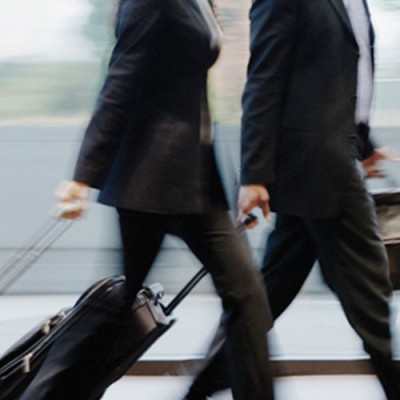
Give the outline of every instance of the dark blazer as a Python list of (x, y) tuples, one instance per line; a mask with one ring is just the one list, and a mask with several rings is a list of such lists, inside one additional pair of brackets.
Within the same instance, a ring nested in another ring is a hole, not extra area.
[[(341, 0), (255, 0), (251, 10), (251, 55), (248, 71), (248, 78), (243, 97), (242, 140), (242, 184), (259, 183), (265, 184), (270, 191), (272, 210), (286, 214), (320, 218), (333, 217), (339, 212), (341, 196), (345, 189), (349, 169), (354, 167), (354, 143), (357, 139), (354, 121), (357, 77), (358, 48), (347, 13)], [(367, 134), (364, 129), (362, 138), (365, 148), (369, 147)], [(371, 25), (371, 40), (373, 44), (373, 33)]]
[(113, 206), (142, 211), (169, 213), (197, 213), (202, 211), (212, 189), (212, 178), (216, 173), (210, 143), (202, 143), (201, 137), (209, 119), (206, 94), (207, 71), (217, 58), (219, 52), (210, 48), (210, 31), (195, 0), (122, 0), (117, 14), (116, 36), (117, 40), (111, 58), (107, 75), (91, 120), (85, 134), (74, 175), (74, 179), (100, 189), (100, 201)]

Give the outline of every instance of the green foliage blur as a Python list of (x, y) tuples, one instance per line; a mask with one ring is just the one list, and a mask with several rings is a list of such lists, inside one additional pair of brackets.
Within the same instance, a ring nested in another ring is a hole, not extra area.
[[(68, 29), (57, 40), (58, 57), (38, 57), (21, 56), (2, 59), (0, 50), (0, 126), (21, 125), (85, 125), (90, 115), (107, 67), (111, 49), (114, 43), (114, 29), (116, 5), (118, 0), (69, 0), (15, 0), (25, 8), (36, 7), (46, 1), (60, 14), (74, 7), (77, 19), (73, 26), (59, 26), (58, 30)], [(249, 21), (248, 16), (250, 1), (244, 0), (216, 0), (219, 11), (219, 17), (224, 33), (224, 41), (221, 56), (210, 74), (209, 92), (214, 121), (218, 123), (236, 125), (240, 124), (241, 106), (241, 95), (245, 80), (248, 52)], [(369, 0), (377, 34), (377, 58), (376, 79), (383, 81), (391, 80), (390, 89), (396, 93), (400, 84), (400, 26), (397, 22), (400, 16), (400, 0)], [(376, 109), (383, 112), (385, 120), (398, 114), (393, 111), (398, 108), (398, 96), (388, 95), (386, 90), (379, 90), (378, 103)], [(28, 22), (31, 17), (29, 10), (16, 15), (17, 20), (22, 19), (21, 28), (29, 51), (30, 28), (24, 28), (24, 17)], [(45, 29), (45, 34), (51, 37), (54, 22), (45, 20), (36, 23), (41, 29)], [(0, 7), (0, 12), (7, 13), (7, 6), (5, 2)], [(11, 46), (14, 40), (11, 33), (8, 39)], [(18, 26), (15, 32), (21, 33)]]
[[(0, 63), (0, 125), (59, 125), (78, 125), (84, 123), (91, 111), (107, 66), (109, 55), (113, 42), (113, 3), (108, 0), (85, 0), (90, 6), (90, 12), (85, 23), (81, 24), (81, 31), (76, 33), (88, 43), (91, 50), (91, 56), (86, 59), (56, 61), (47, 59), (19, 60), (4, 61)], [(30, 32), (26, 32), (28, 41)], [(64, 44), (60, 43), (61, 49)]]

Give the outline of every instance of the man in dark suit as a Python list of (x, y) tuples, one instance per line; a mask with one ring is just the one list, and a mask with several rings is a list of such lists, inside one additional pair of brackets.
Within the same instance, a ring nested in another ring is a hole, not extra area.
[[(374, 207), (366, 188), (362, 159), (373, 171), (384, 154), (373, 146), (369, 138), (369, 118), (373, 81), (373, 32), (367, 5), (364, 0), (254, 0), (251, 10), (251, 55), (243, 98), (241, 166), (241, 188), (238, 201), (240, 213), (245, 215), (258, 205), (266, 217), (271, 210), (277, 213), (275, 229), (269, 237), (262, 269), (274, 318), (278, 317), (296, 297), (317, 258), (329, 287), (337, 294), (348, 320), (361, 339), (388, 399), (400, 400), (400, 374), (392, 358), (389, 305), (391, 293), (386, 254), (378, 229)], [(201, 373), (192, 386), (188, 398), (202, 398), (227, 385), (224, 375), (224, 353), (221, 349), (212, 364)], [(210, 386), (210, 378), (214, 377), (214, 386)]]

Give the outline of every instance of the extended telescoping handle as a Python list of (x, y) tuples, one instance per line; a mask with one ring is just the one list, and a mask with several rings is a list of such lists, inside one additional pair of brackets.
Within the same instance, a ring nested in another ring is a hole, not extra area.
[(19, 280), (22, 275), (35, 263), (46, 250), (50, 248), (55, 241), (71, 226), (72, 221), (63, 218), (65, 213), (73, 212), (75, 205), (60, 203), (52, 213), (53, 215), (50, 221), (46, 221), (44, 225), (34, 234), (30, 241), (26, 244), (7, 262), (3, 266), (0, 270), (0, 295), (3, 295), (15, 282)]
[[(171, 301), (168, 305), (164, 307), (164, 311), (166, 315), (171, 315), (174, 310), (182, 301), (192, 290), (208, 273), (208, 270), (204, 265), (192, 278)], [(246, 217), (242, 222), (238, 224), (237, 228), (240, 233), (246, 228), (246, 226), (258, 218), (255, 215), (250, 213)]]

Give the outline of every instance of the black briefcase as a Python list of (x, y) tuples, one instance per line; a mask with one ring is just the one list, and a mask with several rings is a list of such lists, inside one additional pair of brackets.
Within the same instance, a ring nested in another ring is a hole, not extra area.
[(374, 191), (371, 193), (375, 202), (376, 211), (381, 232), (384, 242), (388, 257), (391, 281), (395, 290), (400, 289), (400, 188), (392, 188), (394, 189), (389, 189)]
[[(116, 276), (99, 280), (83, 294), (72, 308), (62, 310), (35, 328), (15, 344), (0, 360), (0, 400), (18, 400), (28, 385), (35, 385), (43, 398), (64, 399), (65, 385), (70, 385), (69, 375), (85, 370), (84, 386), (76, 387), (77, 393), (73, 396), (74, 400), (83, 399), (87, 400), (100, 398), (107, 387), (126, 373), (137, 360), (176, 320), (171, 316), (172, 310), (186, 294), (186, 291), (175, 298), (171, 308), (166, 307), (161, 303), (162, 289), (158, 284), (143, 288), (138, 294), (129, 312), (121, 310), (123, 302), (125, 280), (123, 276)], [(200, 279), (206, 272), (202, 269), (195, 280)], [(68, 386), (68, 396), (71, 396), (71, 388)]]
[[(174, 309), (207, 272), (204, 267), (192, 279), (174, 298), (167, 306), (162, 305), (161, 298), (163, 293), (161, 285), (157, 284), (145, 287), (139, 292), (130, 310), (123, 311), (125, 280), (124, 276), (114, 276), (100, 280), (93, 285), (83, 294), (72, 308), (62, 310), (33, 329), (4, 354), (0, 361), (0, 400), (18, 400), (28, 385), (35, 385), (36, 390), (40, 390), (40, 396), (47, 399), (70, 400), (71, 392), (69, 376), (84, 371), (86, 375), (82, 385), (76, 386), (76, 392), (73, 396), (74, 400), (85, 400), (98, 399), (110, 385), (124, 375), (128, 370), (160, 336), (172, 326), (175, 320), (171, 315)], [(68, 393), (68, 397), (63, 397), (64, 393)]]

